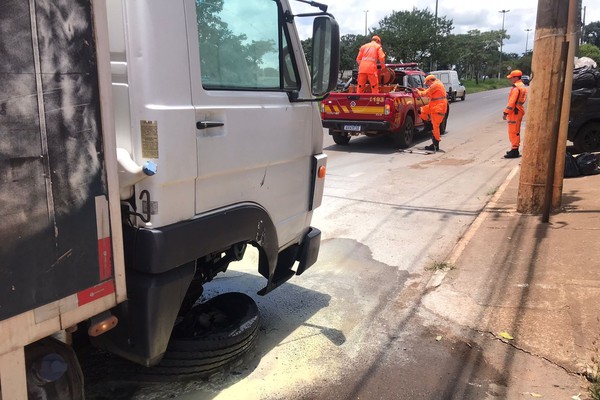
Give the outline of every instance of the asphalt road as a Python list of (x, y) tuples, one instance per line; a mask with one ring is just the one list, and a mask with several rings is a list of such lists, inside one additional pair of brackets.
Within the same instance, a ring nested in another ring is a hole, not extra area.
[[(325, 130), (325, 151), (329, 156), (324, 201), (313, 217), (313, 224), (323, 232), (319, 261), (302, 276), (295, 278), (265, 297), (254, 295), (265, 283), (255, 271), (255, 253), (250, 251), (246, 258), (206, 287), (206, 296), (226, 291), (241, 291), (250, 294), (258, 303), (262, 317), (259, 343), (250, 360), (230, 373), (206, 381), (132, 387), (127, 398), (142, 399), (252, 400), (291, 399), (486, 399), (495, 385), (502, 385), (505, 375), (488, 364), (475, 343), (421, 304), (426, 284), (436, 266), (445, 261), (459, 239), (518, 161), (502, 158), (509, 145), (505, 124), (501, 117), (509, 89), (467, 95), (466, 101), (452, 103), (447, 132), (442, 138), (440, 153), (429, 155), (400, 153), (394, 150), (390, 138), (353, 138), (348, 146), (335, 145)], [(416, 147), (429, 144), (428, 138), (421, 138)]]

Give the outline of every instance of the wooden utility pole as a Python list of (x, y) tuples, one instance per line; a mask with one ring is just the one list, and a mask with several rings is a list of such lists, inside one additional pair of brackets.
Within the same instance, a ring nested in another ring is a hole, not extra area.
[[(538, 0), (538, 5), (532, 65), (533, 80), (530, 86), (526, 122), (526, 136), (523, 149), (517, 204), (517, 212), (531, 214), (540, 214), (543, 210), (546, 186), (553, 183), (548, 181), (549, 168), (555, 168), (549, 165), (550, 158), (549, 151), (551, 145), (556, 139), (558, 122), (556, 118), (560, 113), (562, 105), (558, 103), (562, 89), (561, 53), (567, 30), (569, 3), (561, 0)], [(551, 157), (555, 158), (556, 154)]]
[(564, 90), (558, 139), (552, 196), (552, 207), (555, 209), (559, 208), (561, 204), (564, 175), (564, 171), (569, 114), (570, 110), (574, 63), (574, 58), (577, 50), (581, 31), (580, 20), (581, 0), (569, 0), (567, 35), (566, 39), (569, 43), (569, 47), (566, 68), (566, 73), (564, 83)]

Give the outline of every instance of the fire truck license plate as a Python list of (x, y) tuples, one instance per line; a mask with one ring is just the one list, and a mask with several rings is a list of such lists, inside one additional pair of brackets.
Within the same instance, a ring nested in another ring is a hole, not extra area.
[(359, 125), (344, 125), (344, 130), (347, 131), (361, 131), (361, 126)]

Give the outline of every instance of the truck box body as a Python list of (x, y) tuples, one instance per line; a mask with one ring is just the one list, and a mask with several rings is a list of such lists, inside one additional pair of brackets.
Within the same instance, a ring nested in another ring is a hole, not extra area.
[[(1, 399), (26, 399), (25, 371), (23, 363), (24, 346), (66, 329), (113, 307), (126, 298), (115, 147), (110, 98), (110, 75), (105, 12), (100, 8), (95, 13), (90, 2), (57, 5), (44, 1), (0, 1), (0, 142), (0, 212), (3, 222), (0, 226), (0, 356)], [(60, 15), (61, 5), (69, 12)]]
[[(0, 320), (76, 293), (110, 279), (113, 275), (108, 207), (108, 185), (105, 165), (104, 139), (102, 134), (100, 93), (96, 63), (95, 39), (92, 24), (82, 27), (78, 33), (83, 46), (71, 46), (64, 40), (45, 41), (43, 37), (55, 28), (52, 13), (42, 7), (31, 7), (28, 2), (4, 2), (3, 15), (19, 15), (1, 34), (7, 54), (0, 58), (0, 80), (3, 112), (0, 118), (1, 150), (0, 200), (2, 198), (0, 234), (2, 245), (0, 249)], [(90, 20), (91, 7), (79, 11), (84, 15), (83, 21)]]

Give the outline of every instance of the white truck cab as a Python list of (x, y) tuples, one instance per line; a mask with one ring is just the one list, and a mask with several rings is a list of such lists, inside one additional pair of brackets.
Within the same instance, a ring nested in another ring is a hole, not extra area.
[[(130, 303), (119, 306), (115, 312), (120, 321), (128, 321), (94, 340), (97, 345), (140, 363), (151, 365), (160, 359), (169, 338), (162, 325), (166, 319), (172, 321), (202, 293), (202, 285), (189, 285), (196, 280), (209, 281), (232, 261), (240, 259), (247, 243), (259, 248), (259, 271), (268, 281), (259, 294), (265, 294), (296, 274), (301, 274), (317, 260), (321, 232), (309, 225), (313, 210), (321, 204), (326, 156), (322, 151), (323, 136), (317, 102), (309, 100), (326, 92), (335, 76), (336, 63), (313, 68), (315, 80), (311, 78), (287, 2), (256, 0), (213, 2), (189, 0), (172, 1), (154, 0), (107, 0), (117, 148), (126, 160), (141, 167), (150, 162), (156, 165), (156, 172), (132, 185), (126, 179), (130, 174), (123, 161), (120, 165), (121, 192), (126, 269), (144, 278), (128, 280), (128, 294), (141, 309), (132, 311)], [(316, 40), (320, 31), (329, 35), (338, 28), (328, 15), (320, 15), (315, 20)], [(316, 43), (315, 48), (321, 51), (332, 46)], [(146, 330), (127, 328), (136, 325), (147, 326)], [(165, 301), (156, 302), (157, 296), (164, 296)]]

